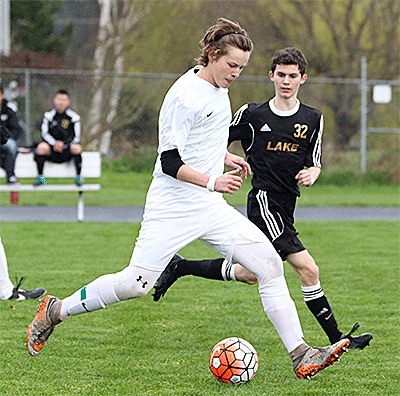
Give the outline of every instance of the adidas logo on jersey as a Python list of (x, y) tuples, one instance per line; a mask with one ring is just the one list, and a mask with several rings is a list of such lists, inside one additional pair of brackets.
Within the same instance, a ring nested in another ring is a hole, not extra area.
[(261, 127), (260, 131), (264, 132), (268, 132), (272, 130), (271, 129), (267, 123), (265, 124)]

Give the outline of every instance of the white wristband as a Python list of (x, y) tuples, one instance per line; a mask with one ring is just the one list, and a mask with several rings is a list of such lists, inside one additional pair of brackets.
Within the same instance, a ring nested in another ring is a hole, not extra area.
[(215, 187), (216, 180), (218, 176), (210, 176), (206, 186), (207, 189), (212, 192), (214, 191)]

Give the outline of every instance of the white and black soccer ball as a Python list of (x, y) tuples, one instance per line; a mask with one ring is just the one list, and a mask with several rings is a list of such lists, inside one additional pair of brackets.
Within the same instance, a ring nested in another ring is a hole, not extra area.
[(217, 343), (212, 350), (209, 363), (209, 367), (212, 374), (218, 381), (226, 383), (241, 384), (248, 382), (254, 377), (258, 369), (259, 363), (259, 357), (254, 347), (247, 341), (241, 338), (235, 337), (227, 338)]

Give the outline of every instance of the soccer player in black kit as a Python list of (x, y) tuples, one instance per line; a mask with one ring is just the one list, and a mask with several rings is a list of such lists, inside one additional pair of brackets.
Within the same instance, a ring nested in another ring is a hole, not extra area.
[[(356, 323), (348, 334), (341, 332), (319, 281), (319, 269), (314, 260), (298, 238), (298, 233), (294, 226), (294, 212), (297, 198), (300, 194), (299, 185), (312, 186), (320, 175), (323, 125), (323, 116), (321, 112), (300, 102), (297, 97), (299, 88), (307, 79), (306, 71), (307, 61), (303, 53), (295, 48), (283, 48), (273, 55), (269, 76), (275, 87), (275, 96), (267, 102), (246, 104), (237, 111), (231, 123), (229, 142), (240, 141), (253, 172), (252, 189), (248, 194), (247, 209), (247, 217), (260, 228), (270, 240), (281, 258), (289, 263), (300, 278), (304, 301), (323, 329), (332, 343), (344, 338), (350, 338), (350, 348), (364, 349), (373, 337), (368, 333), (351, 336), (360, 326)], [(234, 280), (252, 284), (257, 282), (254, 275), (237, 263), (230, 263), (223, 259), (190, 261), (176, 254), (155, 284), (154, 300), (158, 301), (180, 276), (193, 275), (216, 280)]]
[(75, 165), (76, 173), (74, 180), (75, 185), (79, 187), (83, 185), (83, 178), (81, 177), (82, 163), (82, 148), (80, 144), (81, 126), (81, 120), (80, 115), (70, 108), (70, 97), (68, 91), (60, 89), (56, 94), (53, 101), (54, 107), (49, 111), (44, 114), (41, 126), (41, 134), (43, 141), (39, 143), (36, 149), (34, 158), (37, 164), (38, 175), (33, 186), (41, 186), (46, 184), (46, 180), (43, 173), (45, 162), (50, 161), (56, 163), (64, 163), (73, 160)]

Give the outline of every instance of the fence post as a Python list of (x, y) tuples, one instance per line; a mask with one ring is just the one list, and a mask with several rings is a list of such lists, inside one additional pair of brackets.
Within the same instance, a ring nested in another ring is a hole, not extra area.
[(26, 139), (28, 144), (30, 145), (32, 141), (31, 136), (31, 111), (30, 90), (30, 69), (26, 67), (25, 72), (25, 118), (26, 132), (27, 134)]
[(365, 56), (361, 56), (361, 100), (360, 109), (361, 119), (360, 126), (361, 130), (360, 153), (360, 162), (361, 174), (365, 176), (366, 170), (366, 166), (367, 144), (367, 122), (368, 104), (367, 93), (368, 95), (367, 76), (367, 61)]

